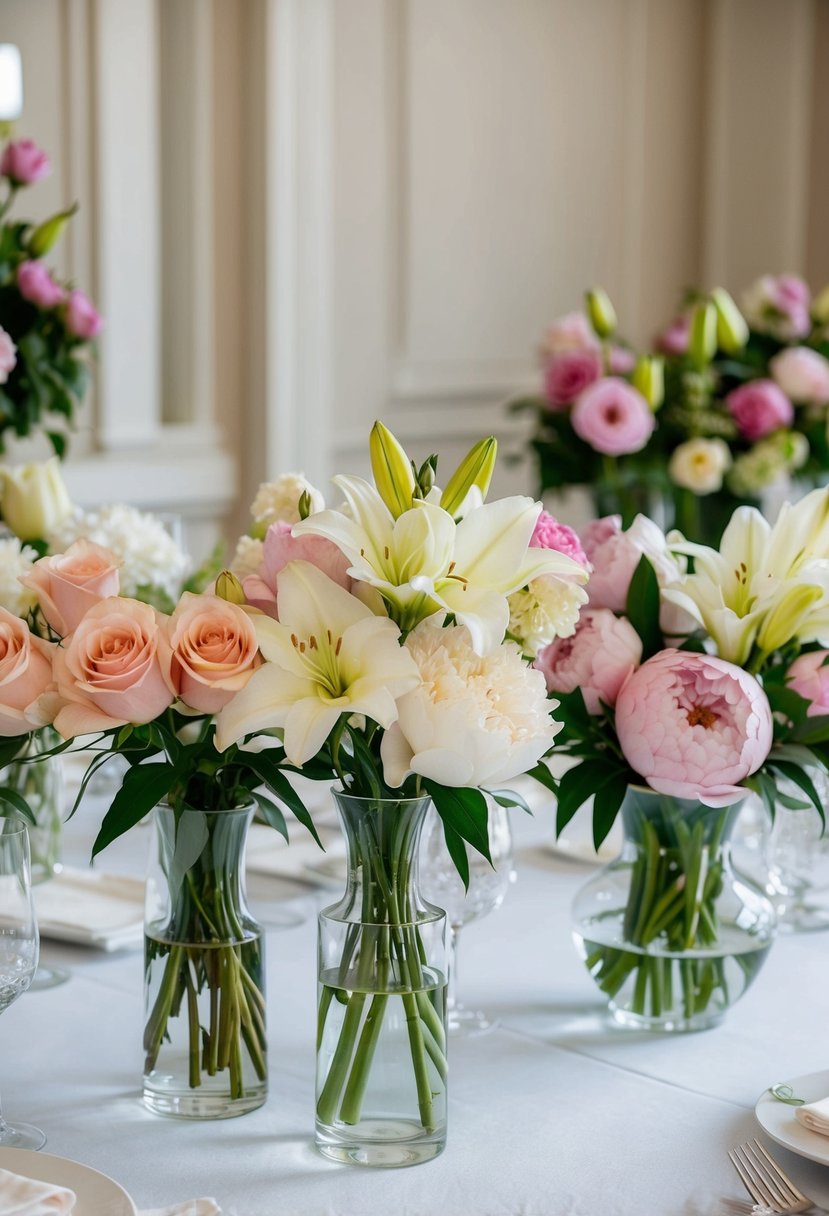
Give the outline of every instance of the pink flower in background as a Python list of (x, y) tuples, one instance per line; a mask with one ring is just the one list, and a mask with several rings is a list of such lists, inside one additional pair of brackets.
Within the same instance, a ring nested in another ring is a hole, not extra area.
[(640, 663), (642, 651), (641, 639), (628, 621), (605, 609), (589, 610), (582, 613), (574, 635), (568, 638), (559, 638), (540, 652), (533, 665), (543, 672), (549, 692), (568, 693), (581, 688), (589, 714), (600, 714), (602, 702), (613, 707), (623, 685)]
[(595, 450), (604, 454), (616, 456), (637, 452), (645, 446), (655, 427), (653, 414), (641, 393), (623, 380), (613, 377), (607, 377), (598, 381), (581, 394), (573, 407), (571, 420), (575, 433)]
[(772, 744), (772, 715), (766, 694), (755, 678), (741, 668), (709, 655), (667, 649), (660, 652), (640, 666), (623, 687), (616, 702), (615, 725), (621, 749), (633, 769), (657, 792), (684, 799), (696, 799), (713, 808), (731, 805), (744, 797), (747, 791), (738, 783), (757, 770), (766, 758)]
[(547, 401), (554, 407), (569, 405), (578, 397), (581, 392), (595, 382), (601, 374), (602, 366), (600, 352), (595, 349), (587, 348), (562, 353), (553, 357), (546, 366), (544, 380), (544, 390)]
[(89, 298), (81, 290), (74, 290), (69, 293), (66, 301), (64, 318), (67, 330), (70, 334), (84, 340), (90, 340), (97, 336), (102, 327), (102, 319)]
[(826, 662), (829, 658), (829, 650), (820, 650), (802, 654), (789, 667), (786, 678), (787, 685), (810, 703), (807, 713), (808, 717), (829, 714), (829, 666)]
[(334, 543), (322, 537), (310, 535), (292, 537), (292, 524), (280, 520), (269, 527), (264, 542), (262, 566), (258, 575), (244, 577), (242, 581), (248, 603), (278, 620), (277, 585), (277, 576), (290, 561), (300, 560), (309, 562), (346, 590), (351, 590), (351, 580), (348, 574), (349, 561)]
[(547, 329), (542, 340), (541, 353), (544, 358), (548, 358), (572, 351), (599, 348), (599, 341), (586, 316), (580, 312), (572, 312), (557, 319)]
[(85, 539), (80, 539), (69, 546), (63, 554), (45, 556), (37, 561), (30, 572), (19, 581), (35, 592), (44, 617), (54, 632), (62, 638), (75, 630), (88, 610), (101, 600), (118, 595), (120, 562), (110, 550)]
[(609, 359), (609, 370), (613, 375), (624, 376), (629, 374), (634, 370), (636, 363), (636, 357), (633, 352), (624, 347), (618, 346), (614, 346), (610, 348)]
[(32, 723), (25, 715), (25, 710), (43, 694), (51, 683), (52, 675), (51, 655), (53, 648), (51, 644), (31, 634), (27, 623), (0, 606), (0, 737), (11, 737), (26, 734), (32, 729)]
[(782, 427), (790, 425), (794, 418), (794, 409), (791, 401), (773, 380), (760, 379), (746, 383), (735, 389), (726, 396), (725, 403), (743, 437), (751, 441), (757, 440)]
[(30, 185), (49, 175), (51, 166), (47, 155), (30, 138), (8, 142), (4, 150), (0, 164), (0, 175), (5, 176), (16, 185)]
[(215, 713), (222, 709), (248, 681), (261, 662), (255, 628), (250, 616), (238, 605), (209, 594), (197, 595), (184, 592), (169, 622), (170, 643), (172, 648), (171, 676), (176, 693), (188, 707), (202, 713)]
[(794, 402), (821, 404), (829, 403), (829, 360), (810, 348), (799, 346), (785, 349), (771, 359), (769, 367), (774, 380), (783, 392)]
[(23, 298), (44, 310), (52, 309), (65, 300), (67, 294), (62, 287), (54, 281), (46, 265), (40, 260), (28, 260), (18, 266), (16, 274), (17, 285)]
[(683, 314), (674, 318), (669, 327), (658, 336), (655, 343), (656, 349), (663, 354), (675, 356), (686, 354), (689, 345), (691, 329), (691, 317), (687, 314)]
[(17, 348), (11, 337), (6, 330), (0, 327), (0, 384), (5, 383), (17, 362)]
[(752, 327), (771, 334), (783, 340), (791, 341), (807, 336), (811, 329), (810, 305), (811, 296), (809, 286), (800, 276), (786, 274), (778, 276), (766, 275), (756, 280), (743, 296), (743, 310), (746, 318)]
[(530, 547), (556, 550), (570, 557), (584, 567), (588, 567), (589, 561), (579, 538), (573, 529), (559, 521), (543, 509), (537, 519), (530, 541)]

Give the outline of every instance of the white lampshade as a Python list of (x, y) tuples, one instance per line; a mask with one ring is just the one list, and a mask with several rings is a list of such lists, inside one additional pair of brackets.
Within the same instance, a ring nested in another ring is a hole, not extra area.
[(11, 121), (20, 117), (23, 107), (23, 84), (21, 55), (18, 46), (0, 42), (0, 121)]

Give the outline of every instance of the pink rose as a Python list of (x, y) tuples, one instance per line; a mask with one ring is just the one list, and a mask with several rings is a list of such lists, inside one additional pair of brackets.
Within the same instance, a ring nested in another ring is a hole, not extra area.
[(559, 638), (540, 652), (533, 665), (544, 673), (548, 691), (566, 693), (581, 688), (589, 714), (602, 713), (602, 702), (613, 707), (623, 685), (639, 665), (642, 652), (641, 640), (629, 621), (605, 609), (589, 610), (582, 612), (574, 635), (565, 639)]
[(53, 668), (58, 693), (52, 698), (51, 713), (55, 727), (64, 738), (104, 731), (130, 723), (136, 725), (150, 722), (173, 703), (175, 695), (171, 677), (171, 650), (167, 634), (167, 618), (151, 607), (136, 600), (117, 597), (99, 601), (88, 611), (76, 630), (55, 649)]
[(657, 792), (682, 799), (696, 799), (710, 807), (729, 806), (746, 796), (746, 789), (737, 784), (759, 768), (770, 751), (772, 740), (772, 716), (767, 697), (756, 679), (741, 668), (709, 655), (667, 649), (645, 662), (623, 686), (616, 703), (615, 724), (620, 746), (631, 767)]
[(65, 306), (64, 318), (67, 331), (72, 335), (83, 340), (90, 340), (97, 336), (103, 325), (102, 319), (89, 298), (81, 290), (74, 290), (68, 293)]
[(566, 555), (587, 569), (589, 562), (578, 536), (572, 528), (559, 522), (556, 518), (542, 509), (537, 520), (530, 541), (530, 547), (555, 550)]
[(542, 356), (546, 359), (571, 351), (590, 349), (598, 349), (600, 344), (597, 336), (590, 325), (588, 318), (582, 312), (572, 312), (559, 318), (550, 325), (544, 335), (541, 348)]
[(628, 375), (633, 372), (636, 365), (636, 357), (633, 352), (624, 347), (618, 346), (612, 346), (609, 353), (609, 370), (613, 375), (622, 376)]
[(16, 354), (17, 350), (16, 346), (11, 337), (1, 326), (0, 329), (0, 384), (5, 383), (17, 362)]
[(25, 734), (33, 729), (33, 722), (26, 717), (25, 712), (48, 688), (52, 679), (52, 645), (31, 634), (25, 622), (0, 606), (0, 737), (11, 737)]
[(657, 351), (670, 356), (679, 356), (686, 353), (689, 345), (691, 329), (691, 318), (687, 313), (676, 317), (667, 328), (657, 338), (655, 344)]
[(282, 520), (269, 527), (264, 542), (263, 561), (259, 575), (246, 577), (242, 580), (247, 602), (277, 620), (277, 576), (288, 563), (295, 560), (307, 561), (319, 569), (335, 582), (347, 590), (351, 590), (351, 580), (348, 574), (349, 561), (337, 546), (325, 538), (310, 535), (294, 537), (291, 533), (293, 525)]
[(549, 362), (545, 370), (544, 385), (545, 396), (550, 405), (557, 407), (571, 404), (583, 390), (598, 379), (602, 370), (601, 356), (596, 349), (584, 349), (565, 352), (555, 356)]
[(0, 175), (5, 176), (16, 185), (30, 185), (49, 175), (51, 166), (47, 156), (30, 138), (8, 142), (5, 148), (0, 163)]
[(769, 367), (774, 380), (783, 392), (794, 402), (821, 404), (829, 403), (829, 360), (817, 352), (807, 347), (800, 346), (785, 349), (771, 359)]
[(40, 260), (29, 260), (21, 263), (17, 268), (16, 279), (19, 291), (23, 298), (44, 310), (52, 309), (65, 300), (66, 294), (63, 288), (54, 281), (44, 262)]
[(623, 380), (613, 377), (605, 377), (592, 385), (581, 394), (576, 402), (571, 415), (572, 426), (577, 435), (595, 450), (604, 454), (616, 456), (637, 452), (645, 446), (655, 427), (653, 414), (641, 393)]
[(725, 403), (743, 437), (751, 441), (757, 440), (782, 427), (790, 425), (794, 417), (794, 409), (791, 401), (772, 380), (761, 379), (747, 382), (726, 395)]
[(829, 713), (829, 667), (827, 663), (829, 656), (829, 650), (820, 650), (802, 654), (789, 667), (786, 678), (787, 685), (810, 703), (807, 712), (808, 718)]
[(170, 643), (172, 650), (171, 673), (174, 687), (181, 700), (190, 708), (199, 712), (211, 714), (218, 712), (248, 681), (253, 672), (261, 663), (255, 629), (250, 617), (240, 606), (215, 596), (184, 593), (169, 622)]
[(39, 559), (28, 574), (20, 578), (21, 583), (35, 592), (44, 617), (53, 631), (62, 638), (74, 631), (88, 610), (101, 600), (119, 595), (119, 562), (111, 551), (85, 539), (80, 539), (69, 546), (64, 553)]
[(755, 281), (743, 296), (743, 308), (746, 318), (752, 327), (771, 334), (786, 342), (807, 336), (811, 329), (810, 305), (811, 301), (810, 289), (805, 281), (798, 276), (785, 274), (778, 276), (765, 275)]

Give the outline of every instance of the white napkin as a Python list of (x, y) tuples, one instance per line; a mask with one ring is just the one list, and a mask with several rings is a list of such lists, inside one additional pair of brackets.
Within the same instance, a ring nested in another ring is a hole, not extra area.
[(65, 867), (58, 875), (34, 888), (34, 898), (41, 936), (112, 950), (141, 942), (143, 934), (144, 883), (134, 878), (88, 870)]
[(24, 1177), (0, 1168), (0, 1216), (62, 1216), (71, 1212), (75, 1202), (75, 1194), (70, 1190), (58, 1187), (48, 1183)]
[(795, 1107), (795, 1118), (810, 1131), (829, 1136), (829, 1097), (821, 1100)]
[(328, 880), (315, 867), (334, 857), (344, 858), (345, 854), (345, 843), (341, 834), (322, 831), (320, 835), (325, 847), (324, 853), (310, 836), (302, 837), (297, 831), (289, 847), (281, 835), (269, 826), (254, 824), (250, 829), (246, 859), (247, 868), (249, 872), (287, 878), (306, 883), (327, 885)]
[(139, 1211), (137, 1216), (221, 1216), (221, 1211), (215, 1200), (208, 1198), (202, 1198), (167, 1207)]

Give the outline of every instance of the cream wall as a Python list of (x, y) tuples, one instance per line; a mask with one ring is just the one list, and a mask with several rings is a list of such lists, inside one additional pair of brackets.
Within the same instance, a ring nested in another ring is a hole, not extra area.
[[(763, 269), (801, 271), (818, 285), (829, 276), (827, 231), (829, 104), (821, 84), (829, 53), (828, 0), (152, 0), (0, 0), (0, 39), (22, 46), (27, 100), (21, 130), (49, 148), (57, 173), (31, 196), (41, 214), (76, 196), (84, 204), (60, 266), (90, 289), (106, 314), (97, 387), (68, 469), (74, 492), (87, 500), (124, 497), (184, 513), (197, 545), (224, 527), (238, 528), (258, 479), (295, 466), (322, 481), (336, 468), (364, 469), (366, 430), (381, 415), (421, 457), (439, 446), (448, 464), (482, 431), (497, 432), (507, 449), (520, 450), (522, 431), (502, 408), (508, 395), (535, 382), (533, 346), (549, 318), (577, 306), (588, 282), (607, 285), (629, 336), (643, 341), (668, 317), (684, 285), (724, 283), (735, 291)], [(529, 469), (521, 462), (502, 468), (500, 489), (531, 487)]]

